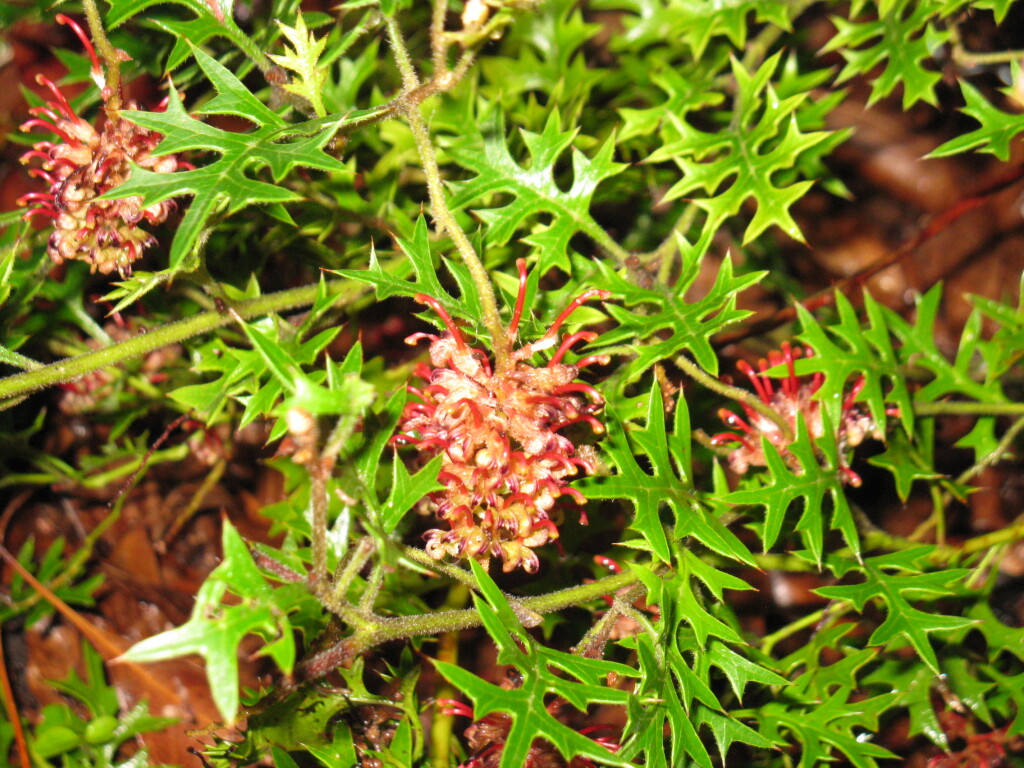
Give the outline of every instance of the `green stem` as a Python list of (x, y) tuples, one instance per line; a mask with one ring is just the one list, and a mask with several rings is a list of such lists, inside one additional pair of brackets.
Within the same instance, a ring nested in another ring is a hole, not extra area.
[(24, 370), (37, 370), (45, 366), (44, 365), (13, 350), (6, 349), (5, 347), (0, 346), (0, 363), (4, 363)]
[[(0, 402), (27, 394), (61, 382), (72, 380), (105, 367), (111, 366), (233, 323), (236, 319), (230, 314), (210, 310), (133, 337), (125, 341), (71, 358), (58, 361), (37, 369), (23, 372), (0, 379)], [(317, 298), (318, 284), (312, 284), (239, 302), (234, 308), (244, 320), (310, 305)], [(328, 295), (337, 295), (346, 303), (367, 292), (368, 288), (348, 280), (337, 280), (326, 283)]]
[(311, 530), (311, 546), (313, 558), (313, 578), (318, 583), (327, 577), (328, 531), (328, 509), (327, 482), (329, 474), (319, 453), (315, 452), (307, 467), (310, 479), (310, 503), (312, 511)]
[(448, 0), (435, 0), (432, 16), (430, 31), (430, 37), (432, 53), (433, 73), (434, 78), (448, 71), (448, 62), (447, 58), (448, 42), (445, 30), (445, 21), (448, 9)]
[(992, 547), (1016, 542), (1024, 538), (1024, 520), (1019, 520), (1018, 522), (1000, 530), (978, 536), (968, 540), (958, 549), (951, 548), (954, 555), (968, 555), (983, 551)]
[(830, 603), (828, 606), (806, 615), (775, 632), (766, 636), (761, 639), (761, 651), (766, 655), (770, 656), (774, 646), (781, 641), (806, 628), (816, 626), (831, 614), (837, 618), (848, 612), (852, 608), (851, 604), (840, 604)]
[(977, 53), (967, 50), (963, 43), (958, 26), (951, 23), (949, 30), (951, 45), (951, 57), (958, 65), (969, 68), (973, 67), (997, 65), (1018, 62), (1024, 58), (1024, 50), (1013, 50), (983, 53)]
[(588, 213), (579, 223), (582, 230), (600, 247), (620, 264), (625, 264), (633, 255), (613, 239), (606, 230), (594, 221)]
[(105, 107), (109, 110), (117, 110), (120, 106), (121, 88), (120, 67), (121, 59), (118, 51), (110, 42), (106, 35), (96, 0), (83, 0), (83, 6), (94, 46), (102, 57), (106, 65), (105, 84), (109, 91), (109, 95), (105, 100)]
[[(501, 320), (494, 289), (483, 263), (449, 208), (442, 185), (441, 175), (432, 143), (420, 110), (421, 99), (414, 98), (405, 102), (400, 109), (412, 131), (425, 176), (435, 226), (449, 236), (469, 271), (480, 299), (484, 323), (492, 338), (496, 373), (506, 370), (510, 364), (511, 340)], [(412, 65), (403, 39), (395, 21), (388, 18), (387, 27), (393, 52), (407, 91), (415, 89), (419, 83)], [(446, 71), (435, 75), (437, 88), (448, 88), (455, 84), (453, 74)]]
[[(481, 624), (479, 613), (474, 609), (462, 609), (410, 616), (392, 617), (375, 617), (346, 641), (348, 653), (355, 654), (388, 641), (418, 636), (427, 636), (475, 627)], [(629, 571), (604, 578), (597, 581), (538, 596), (520, 599), (509, 598), (513, 608), (521, 617), (533, 614), (547, 614), (585, 603), (637, 582), (639, 578)]]
[(790, 425), (785, 421), (784, 417), (758, 398), (755, 394), (743, 389), (723, 382), (706, 372), (696, 364), (691, 361), (684, 355), (679, 355), (673, 362), (692, 378), (712, 390), (728, 398), (742, 402), (777, 425), (784, 440), (788, 443), (794, 440), (795, 436)]
[[(443, 714), (438, 708), (433, 717), (430, 730), (430, 764), (436, 768), (449, 768), (451, 764), (451, 742), (454, 717), (449, 714)], [(458, 664), (459, 646), (459, 632), (450, 631), (443, 635), (438, 648), (437, 659), (454, 665)], [(456, 583), (450, 589), (444, 607), (446, 609), (458, 609), (463, 607), (469, 599), (470, 591), (466, 585)], [(449, 682), (442, 682), (438, 687), (435, 695), (436, 699), (448, 699), (458, 695), (456, 690)]]
[(459, 567), (434, 559), (421, 549), (414, 547), (402, 545), (401, 549), (403, 556), (412, 561), (431, 570), (446, 576), (472, 589), (477, 587), (475, 579), (471, 572)]
[(1024, 416), (1024, 403), (994, 403), (942, 401), (938, 402), (913, 402), (913, 411), (915, 415), (923, 417), (949, 415), (989, 416), (1000, 416), (1005, 415)]
[(388, 16), (385, 20), (386, 28), (394, 57), (403, 81), (403, 88), (407, 93), (415, 90), (420, 83), (395, 17)]
[(1017, 62), (1024, 58), (1024, 50), (1011, 50), (998, 52), (980, 53), (971, 52), (964, 49), (954, 49), (953, 58), (960, 64), (968, 67), (996, 65)]

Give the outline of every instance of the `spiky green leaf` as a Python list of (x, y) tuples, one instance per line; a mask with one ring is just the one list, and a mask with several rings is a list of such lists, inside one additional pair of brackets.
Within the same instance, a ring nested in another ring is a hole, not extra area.
[(726, 219), (737, 214), (745, 201), (753, 199), (758, 209), (744, 232), (744, 243), (752, 240), (774, 224), (792, 237), (802, 241), (802, 235), (789, 211), (790, 207), (805, 194), (813, 182), (809, 180), (781, 185), (777, 174), (794, 166), (800, 157), (831, 136), (827, 131), (802, 132), (797, 123), (796, 110), (808, 95), (802, 91), (784, 99), (778, 97), (770, 80), (782, 58), (778, 54), (766, 60), (756, 72), (748, 72), (738, 60), (732, 59), (732, 70), (739, 90), (735, 111), (729, 125), (711, 132), (700, 130), (680, 115), (669, 115), (670, 125), (665, 128), (666, 143), (648, 158), (649, 162), (673, 161), (682, 172), (682, 178), (666, 193), (665, 200), (672, 200), (702, 189), (706, 196), (692, 201), (708, 213), (708, 227), (716, 228)]
[[(166, 112), (123, 111), (124, 118), (165, 136), (155, 154), (165, 155), (190, 150), (207, 150), (219, 154), (218, 158), (206, 165), (172, 174), (157, 173), (134, 166), (129, 180), (106, 195), (107, 200), (139, 194), (148, 205), (185, 195), (194, 197), (178, 228), (170, 250), (170, 267), (179, 269), (201, 241), (204, 229), (211, 216), (220, 210), (229, 215), (255, 203), (282, 203), (301, 199), (301, 195), (280, 183), (293, 168), (305, 167), (343, 174), (350, 172), (344, 164), (324, 152), (324, 148), (340, 127), (358, 117), (352, 114), (290, 125), (254, 97), (238, 79), (219, 63), (197, 49), (194, 57), (218, 90), (218, 96), (204, 107), (201, 113), (239, 115), (256, 123), (256, 130), (246, 133), (226, 131), (191, 117), (186, 111), (179, 94), (172, 90)], [(263, 168), (268, 169), (276, 184), (254, 178), (251, 172)]]
[[(613, 161), (614, 140), (607, 140), (591, 159), (576, 148), (571, 148), (572, 182), (565, 192), (558, 183), (562, 173), (555, 167), (572, 144), (577, 132), (560, 130), (561, 117), (556, 111), (551, 114), (540, 134), (522, 130), (521, 135), (530, 159), (522, 164), (512, 154), (507, 143), (504, 115), (496, 109), (482, 117), (448, 147), (447, 151), (459, 165), (477, 174), (473, 179), (450, 183), (454, 192), (451, 203), (453, 209), (486, 204), (495, 193), (508, 193), (514, 200), (501, 207), (473, 208), (474, 212), (487, 226), (483, 237), (488, 245), (506, 245), (516, 233), (529, 228), (531, 233), (523, 240), (539, 248), (538, 268), (542, 273), (553, 267), (571, 270), (568, 248), (571, 237), (581, 231), (598, 239), (607, 237), (588, 212), (596, 189), (602, 181), (619, 173), (625, 166)], [(547, 224), (538, 224), (539, 215), (551, 219)]]

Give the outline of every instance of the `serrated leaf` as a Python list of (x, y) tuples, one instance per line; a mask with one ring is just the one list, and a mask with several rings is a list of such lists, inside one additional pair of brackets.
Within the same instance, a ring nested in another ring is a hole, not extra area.
[(300, 195), (279, 184), (257, 180), (247, 174), (253, 170), (266, 167), (275, 181), (280, 183), (293, 168), (301, 166), (339, 173), (349, 173), (346, 165), (322, 151), (338, 129), (355, 118), (352, 114), (290, 126), (253, 96), (238, 79), (216, 61), (197, 49), (194, 54), (204, 72), (218, 89), (218, 96), (200, 111), (204, 114), (230, 114), (243, 116), (257, 124), (257, 129), (246, 134), (226, 131), (190, 117), (185, 110), (180, 96), (172, 87), (166, 112), (121, 111), (123, 117), (147, 129), (161, 133), (165, 137), (154, 154), (165, 155), (190, 150), (212, 150), (221, 156), (207, 165), (171, 174), (157, 173), (133, 166), (129, 180), (100, 199), (115, 199), (135, 195), (141, 196), (147, 205), (184, 195), (191, 195), (193, 200), (178, 228), (170, 250), (170, 267), (180, 268), (199, 241), (208, 220), (215, 212), (223, 210), (230, 215), (253, 203), (281, 203), (301, 199)]
[[(633, 430), (629, 439), (629, 424), (610, 404), (608, 411), (609, 431), (603, 447), (615, 463), (617, 472), (612, 477), (586, 477), (574, 484), (589, 498), (621, 499), (630, 501), (636, 512), (630, 527), (642, 535), (648, 548), (661, 560), (667, 562), (671, 559), (670, 547), (660, 515), (662, 504), (666, 504), (676, 516), (675, 533), (677, 537), (692, 536), (706, 546), (724, 556), (753, 565), (752, 556), (736, 536), (712, 516), (697, 501), (687, 477), (691, 467), (675, 468), (671, 457), (664, 419), (664, 406), (660, 388), (655, 381), (648, 396), (645, 427)], [(651, 466), (651, 472), (645, 471), (637, 462), (636, 453), (645, 453)], [(676, 407), (686, 407), (682, 402)]]
[[(575, 0), (549, 0), (533, 8), (531, 13), (518, 17), (514, 25), (505, 34), (506, 45), (512, 44), (513, 56), (490, 55), (481, 58), (480, 67), (484, 75), (481, 93), (488, 98), (522, 114), (524, 102), (530, 108), (532, 95), (540, 91), (548, 96), (546, 103), (574, 114), (581, 104), (586, 104), (594, 85), (600, 83), (607, 71), (595, 66), (592, 58), (586, 55), (584, 46), (602, 29), (602, 25), (584, 21), (582, 9)], [(528, 127), (540, 126), (551, 110), (537, 109), (538, 122), (524, 121)]]
[(865, 685), (878, 685), (899, 692), (899, 697), (895, 703), (899, 706), (905, 707), (909, 716), (909, 735), (923, 734), (938, 747), (944, 750), (949, 750), (949, 740), (938, 718), (933, 701), (933, 687), (938, 679), (928, 667), (923, 665), (908, 665), (902, 662), (887, 660), (863, 680)]
[[(421, 215), (416, 222), (411, 239), (396, 238), (398, 248), (407, 259), (394, 260), (388, 270), (382, 267), (377, 257), (375, 249), (371, 248), (369, 269), (363, 270), (328, 270), (337, 274), (373, 285), (379, 301), (394, 296), (414, 297), (419, 293), (436, 299), (450, 315), (467, 319), (482, 326), (479, 300), (475, 295), (475, 285), (472, 294), (467, 294), (460, 298), (455, 298), (441, 285), (431, 249), (429, 231), (425, 220)], [(459, 279), (461, 265), (445, 262), (449, 269), (456, 277), (460, 286), (467, 287), (467, 282)], [(441, 320), (431, 312), (427, 317), (436, 324), (441, 325)], [(410, 265), (415, 275), (415, 281), (406, 279)]]
[[(242, 51), (250, 52), (256, 47), (234, 22), (233, 0), (108, 0), (110, 9), (106, 15), (106, 23), (111, 28), (117, 27), (154, 5), (169, 2), (182, 6), (194, 13), (196, 17), (188, 26), (176, 26), (172, 23), (168, 23), (168, 27), (173, 32), (181, 35), (171, 55), (168, 71), (175, 68), (187, 55), (188, 45), (197, 45), (215, 36), (221, 36), (231, 41)], [(192, 38), (191, 33), (199, 33)]]
[[(674, 679), (663, 661), (659, 660), (648, 634), (638, 637), (637, 648), (640, 666), (644, 673), (635, 695), (627, 705), (628, 723), (619, 755), (629, 760), (642, 752), (645, 756), (645, 764), (651, 768), (665, 768), (682, 764), (683, 752), (703, 768), (711, 768), (711, 759), (687, 713), (690, 702), (681, 700)], [(668, 760), (666, 760), (665, 740), (666, 724), (671, 738)], [(676, 653), (675, 663), (685, 665), (685, 661)]]
[(326, 113), (322, 98), (322, 92), (328, 73), (326, 69), (320, 66), (319, 60), (327, 44), (327, 38), (317, 40), (311, 31), (307, 28), (301, 11), (296, 18), (296, 25), (292, 28), (278, 19), (277, 24), (294, 49), (284, 55), (267, 54), (270, 59), (279, 65), (296, 73), (299, 77), (299, 82), (291, 82), (283, 85), (284, 90), (297, 95), (307, 100), (317, 116), (324, 117)]
[(938, 347), (935, 337), (935, 325), (940, 309), (942, 286), (938, 284), (916, 301), (916, 319), (912, 325), (894, 311), (886, 310), (887, 321), (892, 333), (903, 344), (900, 353), (902, 358), (933, 375), (933, 379), (915, 393), (917, 400), (930, 402), (951, 394), (959, 394), (981, 402), (1000, 403), (1007, 402), (998, 381), (987, 378), (980, 365), (979, 348), (982, 317), (975, 311), (965, 324), (954, 360), (950, 361)]
[(523, 130), (521, 134), (531, 160), (523, 166), (511, 154), (507, 142), (504, 116), (498, 108), (480, 119), (445, 150), (461, 166), (478, 174), (473, 179), (450, 183), (454, 192), (450, 204), (453, 210), (484, 203), (495, 193), (507, 193), (514, 199), (505, 206), (474, 210), (475, 214), (488, 225), (484, 235), (486, 245), (501, 246), (507, 244), (515, 234), (542, 215), (550, 218), (550, 223), (534, 228), (524, 241), (539, 248), (538, 269), (542, 274), (554, 266), (571, 272), (568, 245), (573, 235), (580, 231), (598, 239), (605, 236), (590, 214), (589, 208), (597, 186), (604, 180), (618, 174), (625, 166), (612, 160), (615, 141), (609, 138), (591, 159), (575, 148), (571, 149), (573, 183), (566, 192), (557, 183), (556, 164), (575, 139), (576, 131), (563, 132), (560, 127), (561, 119), (557, 111), (552, 112), (541, 134)]
[(756, 683), (772, 686), (784, 686), (789, 684), (788, 680), (781, 676), (765, 665), (752, 662), (729, 648), (725, 643), (715, 640), (709, 643), (705, 658), (707, 664), (717, 666), (726, 676), (738, 700), (742, 701), (744, 692), (749, 684)]
[(707, 46), (716, 37), (725, 36), (737, 48), (742, 50), (746, 44), (751, 15), (755, 23), (766, 23), (785, 29), (790, 29), (791, 6), (776, 0), (718, 0), (712, 8), (702, 0), (617, 0), (612, 7), (632, 12), (633, 17), (627, 17), (625, 33), (621, 42), (612, 39), (615, 47), (641, 46), (679, 40), (692, 49), (692, 59), (700, 59), (705, 55)]
[(827, 497), (832, 504), (831, 527), (840, 531), (855, 554), (860, 548), (859, 536), (843, 489), (836, 438), (827, 415), (823, 412), (824, 434), (818, 441), (812, 440), (802, 419), (798, 423), (796, 440), (787, 446), (787, 450), (796, 460), (798, 468), (792, 469), (771, 442), (762, 437), (762, 445), (768, 470), (754, 487), (745, 487), (727, 494), (723, 500), (730, 503), (765, 507), (765, 517), (760, 532), (765, 552), (778, 540), (788, 510), (798, 501), (804, 506), (796, 528), (817, 563), (821, 564), (824, 548), (824, 502)]
[(797, 123), (796, 110), (808, 94), (801, 92), (784, 99), (779, 98), (770, 82), (782, 55), (776, 54), (764, 62), (756, 72), (750, 73), (734, 58), (731, 65), (739, 91), (730, 125), (713, 132), (700, 131), (680, 115), (670, 115), (670, 122), (665, 131), (667, 142), (648, 158), (648, 162), (674, 161), (684, 176), (665, 194), (665, 200), (677, 199), (699, 189), (708, 196), (691, 200), (708, 214), (707, 228), (717, 229), (725, 219), (737, 214), (745, 201), (753, 198), (757, 206), (756, 214), (745, 229), (744, 243), (751, 241), (774, 224), (790, 236), (802, 241), (802, 235), (788, 209), (807, 192), (813, 181), (802, 181), (783, 186), (778, 183), (778, 172), (794, 167), (801, 155), (831, 136), (827, 131), (802, 132)]
[[(869, 645), (885, 645), (899, 638), (909, 642), (921, 658), (936, 675), (940, 673), (938, 659), (928, 639), (930, 633), (961, 629), (974, 623), (971, 619), (923, 611), (912, 606), (908, 599), (925, 598), (932, 600), (959, 593), (956, 584), (971, 572), (967, 569), (950, 569), (930, 573), (925, 571), (924, 563), (934, 548), (929, 545), (864, 559), (862, 569), (864, 581), (859, 584), (824, 587), (813, 591), (823, 597), (848, 601), (860, 612), (868, 601), (877, 598), (885, 603), (887, 612), (886, 619), (872, 634), (868, 641)], [(829, 566), (834, 565), (830, 557)]]
[(830, 39), (821, 52), (839, 51), (847, 62), (836, 79), (837, 84), (870, 72), (880, 65), (884, 65), (883, 72), (873, 79), (868, 107), (888, 95), (900, 84), (904, 88), (902, 105), (905, 110), (922, 100), (934, 106), (938, 101), (933, 87), (942, 79), (939, 71), (926, 69), (922, 63), (932, 59), (932, 51), (948, 40), (950, 32), (938, 29), (931, 23), (938, 15), (937, 4), (894, 0), (879, 9), (878, 17), (861, 22), (852, 20), (859, 12), (851, 12), (851, 19), (835, 16), (831, 18), (838, 31)]
[[(375, 395), (374, 387), (354, 374), (334, 374), (336, 370), (328, 357), (326, 361), (327, 387), (319, 384), (303, 371), (300, 363), (283, 345), (253, 324), (241, 322), (244, 332), (282, 389), (291, 395), (284, 404), (284, 408), (299, 408), (315, 415), (339, 415), (357, 419), (373, 402)], [(327, 330), (310, 341), (323, 347), (334, 337), (340, 328)]]
[(891, 432), (887, 437), (886, 451), (869, 459), (870, 464), (887, 469), (892, 475), (895, 481), (897, 493), (901, 501), (906, 502), (910, 494), (913, 483), (919, 480), (934, 480), (944, 477), (934, 469), (934, 459), (932, 455), (934, 439), (934, 420), (922, 420), (917, 423), (918, 433), (913, 441), (902, 431)]
[[(977, 129), (946, 142), (928, 154), (926, 158), (940, 158), (975, 150), (994, 155), (1005, 163), (1009, 160), (1011, 143), (1020, 133), (1024, 132), (1024, 116), (1002, 111), (984, 97), (978, 89), (965, 80), (958, 80), (966, 104), (960, 111), (977, 121), (980, 125)], [(1018, 84), (1022, 78), (1020, 64), (1015, 64), (1013, 68), (1014, 85), (1000, 90), (1010, 99), (1014, 99), (1019, 91)]]
[[(889, 325), (891, 316), (866, 292), (863, 300), (869, 324), (864, 329), (851, 303), (842, 293), (836, 293), (837, 321), (823, 327), (799, 302), (796, 307), (802, 330), (799, 337), (814, 353), (796, 361), (795, 368), (798, 375), (820, 372), (826, 377), (816, 396), (833, 424), (841, 424), (843, 403), (847, 388), (862, 376), (864, 380), (860, 398), (866, 401), (875, 424), (880, 426), (886, 424), (886, 403), (890, 402), (899, 409), (899, 417), (907, 433), (912, 432), (913, 408), (908, 386), (900, 371), (900, 361), (892, 344)], [(888, 392), (883, 388), (888, 383)]]
[(824, 764), (831, 759), (832, 749), (838, 750), (857, 768), (877, 768), (877, 759), (896, 758), (892, 752), (860, 736), (877, 732), (879, 713), (889, 708), (897, 694), (893, 693), (850, 702), (850, 689), (840, 689), (823, 702), (818, 702), (810, 707), (791, 708), (781, 702), (772, 702), (758, 710), (757, 716), (762, 725), (762, 732), (770, 738), (780, 739), (779, 729), (788, 730), (802, 746), (799, 768), (810, 768)]
[(980, 633), (986, 641), (988, 659), (993, 662), (1000, 661), (1000, 655), (1009, 654), (1024, 663), (1024, 627), (1010, 626), (996, 616), (988, 599), (979, 599), (964, 615), (974, 622), (963, 631), (951, 634), (952, 641), (962, 642), (968, 631), (975, 631)]
[[(937, 285), (917, 300), (915, 321), (911, 324), (893, 310), (884, 310), (892, 333), (902, 344), (899, 353), (904, 363), (931, 374), (932, 378), (914, 394), (917, 401), (930, 402), (952, 395), (960, 395), (981, 403), (1004, 404), (1009, 402), (1001, 386), (1001, 372), (1006, 363), (1006, 354), (1016, 356), (1016, 351), (1001, 348), (1001, 341), (984, 342), (981, 337), (983, 319), (979, 311), (972, 312), (964, 326), (955, 357), (951, 362), (936, 343), (934, 326), (940, 309), (941, 285)], [(958, 447), (973, 447), (977, 461), (983, 461), (997, 450), (996, 419), (992, 417), (978, 417), (972, 431), (957, 443)]]
[(728, 257), (723, 260), (712, 288), (701, 299), (689, 300), (687, 295), (701, 271), (701, 265), (710, 243), (711, 230), (706, 230), (700, 241), (692, 246), (680, 237), (678, 241), (684, 270), (672, 287), (656, 284), (645, 288), (602, 262), (595, 262), (601, 285), (611, 291), (616, 304), (609, 303), (604, 306), (619, 326), (599, 336), (591, 348), (618, 348), (636, 354), (624, 371), (624, 381), (634, 381), (657, 362), (673, 358), (684, 351), (690, 352), (701, 367), (715, 375), (718, 370), (718, 357), (710, 342), (711, 336), (749, 316), (749, 311), (737, 309), (737, 294), (756, 283), (764, 276), (763, 271), (734, 276), (732, 261)]
[(605, 685), (605, 678), (610, 672), (631, 677), (637, 676), (636, 670), (622, 664), (563, 653), (538, 645), (528, 633), (500, 590), (475, 560), (469, 561), (484, 598), (474, 595), (474, 602), (486, 629), (498, 647), (497, 663), (514, 665), (523, 677), (520, 687), (507, 690), (486, 682), (465, 669), (442, 661), (433, 662), (441, 674), (474, 701), (474, 715), (478, 720), (492, 713), (507, 713), (511, 719), (511, 726), (502, 750), (500, 768), (517, 768), (524, 765), (534, 739), (542, 738), (550, 742), (566, 758), (585, 757), (603, 764), (629, 767), (630, 762), (556, 719), (547, 709), (546, 703), (550, 695), (561, 697), (582, 712), (590, 703), (625, 704), (630, 697), (627, 692)]
[(445, 456), (439, 454), (413, 475), (410, 476), (402, 461), (396, 458), (393, 464), (393, 479), (391, 491), (388, 499), (381, 508), (380, 518), (384, 532), (390, 534), (407, 511), (428, 494), (445, 487), (436, 480)]
[(713, 89), (714, 74), (720, 67), (706, 65), (705, 61), (699, 60), (681, 67), (668, 65), (649, 75), (651, 83), (663, 91), (667, 98), (661, 103), (648, 108), (623, 108), (618, 110), (624, 123), (617, 140), (622, 143), (635, 136), (646, 136), (663, 126), (669, 115), (682, 115), (720, 104), (725, 99), (725, 95)]
[(702, 649), (708, 647), (708, 639), (714, 637), (729, 643), (743, 644), (743, 640), (736, 629), (710, 613), (699, 600), (695, 592), (693, 579), (688, 562), (686, 567), (681, 567), (679, 576), (671, 580), (680, 613), (693, 630), (698, 647)]
[(721, 764), (725, 765), (729, 750), (732, 744), (737, 743), (750, 745), (756, 748), (764, 749), (777, 748), (784, 744), (780, 741), (774, 743), (736, 718), (703, 705), (698, 705), (695, 709), (695, 719), (698, 725), (707, 727), (711, 732), (721, 757)]
[[(207, 675), (215, 704), (227, 723), (233, 722), (238, 710), (238, 648), (243, 638), (254, 633), (273, 643), (269, 654), (284, 673), (290, 674), (295, 660), (295, 644), (288, 615), (275, 607), (273, 590), (255, 564), (244, 541), (231, 524), (224, 520), (222, 537), (223, 559), (199, 589), (190, 620), (183, 625), (135, 644), (120, 658), (134, 662), (150, 662), (197, 654), (207, 661)], [(233, 605), (225, 604), (222, 599), (229, 591), (243, 600)]]

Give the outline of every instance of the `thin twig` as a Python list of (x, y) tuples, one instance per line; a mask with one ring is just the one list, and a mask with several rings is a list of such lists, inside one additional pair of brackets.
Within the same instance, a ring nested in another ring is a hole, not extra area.
[[(484, 324), (492, 337), (496, 371), (502, 371), (508, 368), (512, 343), (501, 320), (494, 289), (484, 266), (468, 238), (456, 221), (448, 206), (432, 142), (420, 111), (421, 97), (408, 100), (400, 109), (413, 134), (425, 177), (435, 226), (450, 237), (464, 263), (469, 270), (481, 304)], [(397, 24), (393, 19), (388, 19), (387, 26), (392, 50), (402, 75), (404, 86), (408, 92), (414, 89), (420, 84), (411, 63), (405, 43)], [(437, 75), (433, 82), (438, 89), (451, 88), (455, 83), (454, 74), (446, 71)]]
[(970, 68), (997, 65), (1024, 61), (1024, 50), (1012, 50), (982, 53), (967, 51), (960, 34), (959, 27), (955, 24), (950, 24), (948, 28), (950, 39), (950, 55), (954, 62), (963, 67)]
[[(197, 314), (170, 324), (141, 333), (125, 341), (56, 362), (34, 370), (19, 373), (0, 379), (0, 403), (58, 383), (75, 379), (103, 368), (117, 364), (230, 324), (235, 320), (230, 314), (214, 310)], [(317, 283), (237, 302), (234, 307), (240, 317), (246, 320), (277, 312), (281, 312), (313, 304), (320, 288)], [(349, 303), (370, 291), (370, 287), (347, 280), (333, 280), (325, 284), (328, 295), (337, 294), (341, 303)]]

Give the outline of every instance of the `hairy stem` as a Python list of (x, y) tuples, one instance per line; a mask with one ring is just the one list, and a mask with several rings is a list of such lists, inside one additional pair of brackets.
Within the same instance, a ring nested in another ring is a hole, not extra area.
[(604, 615), (596, 622), (591, 627), (573, 650), (576, 654), (590, 658), (603, 658), (605, 647), (610, 637), (610, 633), (623, 611), (624, 607), (630, 605), (644, 594), (645, 588), (643, 584), (637, 583), (627, 589), (624, 595), (616, 597)]
[(448, 63), (447, 58), (448, 44), (445, 29), (445, 24), (448, 8), (448, 0), (435, 0), (432, 15), (430, 31), (430, 37), (434, 78), (448, 70)]
[(448, 564), (431, 557), (421, 549), (414, 547), (402, 545), (402, 555), (422, 566), (448, 577), (474, 590), (477, 585), (474, 577), (471, 572), (457, 566)]
[(913, 402), (913, 410), (915, 415), (924, 417), (931, 416), (954, 415), (987, 416), (999, 416), (1003, 415), (1018, 416), (1024, 416), (1024, 403), (995, 403), (938, 401), (940, 402)]
[[(1024, 520), (1019, 519), (1016, 523), (1005, 528), (975, 537), (968, 540), (958, 549), (948, 548), (944, 550), (952, 550), (957, 555), (969, 555), (984, 551), (990, 548), (1005, 544), (1016, 542), (1024, 538)], [(952, 559), (952, 555), (947, 559)]]
[(105, 75), (106, 86), (109, 90), (109, 96), (106, 100), (105, 107), (112, 111), (119, 109), (121, 102), (120, 52), (112, 45), (106, 35), (96, 0), (83, 0), (83, 6), (93, 43), (107, 67)]
[[(475, 627), (481, 624), (479, 613), (474, 609), (462, 609), (410, 616), (390, 617), (373, 616), (367, 617), (363, 627), (357, 627), (355, 634), (346, 640), (346, 655), (354, 655), (385, 642), (417, 636), (426, 636)], [(519, 599), (510, 597), (510, 603), (518, 615), (547, 614), (585, 603), (622, 588), (630, 586), (639, 580), (631, 571), (603, 578), (597, 581), (534, 597)]]
[[(400, 109), (412, 131), (425, 176), (435, 227), (449, 236), (469, 271), (481, 303), (484, 323), (491, 336), (497, 371), (506, 370), (509, 364), (511, 349), (511, 341), (501, 320), (494, 289), (484, 266), (465, 233), (457, 223), (447, 203), (443, 188), (441, 175), (432, 143), (420, 110), (421, 98), (407, 100)], [(406, 89), (410, 91), (418, 86), (419, 82), (411, 63), (406, 46), (395, 21), (388, 19), (389, 40)], [(439, 90), (452, 87), (455, 83), (454, 75), (447, 70), (435, 74), (434, 81)]]
[(982, 53), (971, 52), (965, 47), (957, 24), (951, 24), (948, 29), (950, 35), (951, 49), (951, 58), (962, 67), (969, 68), (1007, 64), (1021, 61), (1024, 57), (1024, 50), (1012, 50)]
[(605, 229), (596, 223), (589, 214), (583, 217), (579, 223), (582, 230), (601, 248), (620, 264), (625, 264), (633, 255), (612, 238)]
[(409, 54), (402, 35), (395, 18), (388, 16), (385, 21), (388, 36), (394, 58), (402, 78), (403, 88), (406, 92), (413, 92), (419, 85), (419, 80)]
[[(236, 321), (228, 312), (207, 311), (135, 336), (125, 341), (38, 368), (0, 379), (0, 407), (5, 399), (16, 398), (58, 383), (72, 380), (100, 369), (108, 367), (205, 333)], [(310, 305), (317, 297), (318, 285), (312, 284), (239, 302), (234, 308), (244, 320)], [(369, 288), (348, 280), (338, 280), (325, 283), (328, 295), (337, 295), (339, 302), (349, 303), (368, 292)]]

